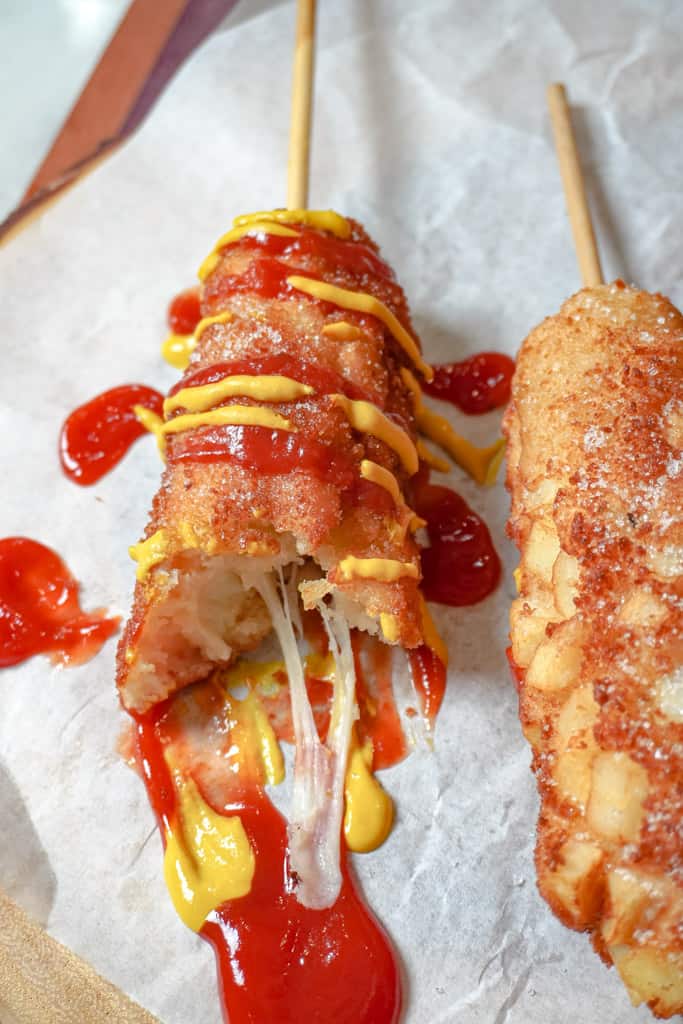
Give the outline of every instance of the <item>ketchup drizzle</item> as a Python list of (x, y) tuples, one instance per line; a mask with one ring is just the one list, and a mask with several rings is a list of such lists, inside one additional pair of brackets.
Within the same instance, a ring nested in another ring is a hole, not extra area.
[(96, 483), (122, 459), (136, 439), (144, 435), (147, 431), (138, 421), (132, 408), (135, 404), (143, 405), (161, 416), (164, 397), (157, 391), (143, 385), (132, 384), (119, 386), (102, 393), (76, 409), (67, 417), (60, 432), (59, 447), (61, 466), (66, 476), (74, 482), (86, 486)]
[(63, 664), (76, 664), (91, 659), (118, 627), (119, 618), (107, 618), (102, 610), (84, 614), (78, 599), (79, 585), (64, 563), (54, 551), (34, 540), (23, 537), (8, 537), (0, 540), (0, 668), (14, 665), (40, 653), (48, 653), (53, 661)]

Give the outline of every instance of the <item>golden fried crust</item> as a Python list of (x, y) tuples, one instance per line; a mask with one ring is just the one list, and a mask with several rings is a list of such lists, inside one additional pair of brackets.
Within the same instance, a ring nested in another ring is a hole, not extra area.
[(616, 965), (634, 1002), (646, 1002), (659, 1017), (683, 1011), (683, 527), (681, 521), (683, 479), (683, 317), (665, 298), (615, 284), (581, 291), (529, 335), (520, 352), (504, 427), (509, 442), (507, 484), (512, 500), (508, 532), (520, 550), (519, 595), (511, 610), (512, 656), (520, 671), (520, 719), (534, 752), (533, 763), (541, 797), (536, 862), (541, 893), (569, 927), (590, 930), (597, 952)]
[[(342, 578), (334, 569), (347, 554), (362, 558), (388, 558), (419, 567), (419, 550), (409, 529), (410, 511), (396, 506), (385, 490), (361, 480), (360, 461), (368, 458), (392, 472), (403, 490), (409, 478), (396, 453), (376, 437), (355, 431), (326, 388), (293, 402), (268, 404), (268, 409), (289, 419), (301, 437), (314, 439), (339, 455), (345, 478), (325, 478), (301, 466), (280, 474), (264, 473), (258, 465), (238, 461), (198, 462), (181, 458), (189, 436), (207, 428), (170, 435), (167, 440), (167, 464), (145, 536), (164, 530), (168, 545), (166, 557), (137, 584), (131, 619), (119, 645), (118, 682), (125, 703), (139, 710), (206, 673), (207, 658), (201, 651), (164, 660), (164, 685), (150, 684), (151, 673), (145, 669), (144, 684), (140, 680), (138, 649), (150, 627), (149, 613), (167, 600), (179, 574), (194, 569), (201, 558), (225, 558), (237, 574), (242, 561), (266, 567), (289, 563), (298, 556), (314, 558), (333, 587), (358, 609), (361, 620), (379, 627), (380, 613), (390, 614), (395, 632), (390, 638), (409, 648), (422, 643), (422, 625), (417, 580), (406, 575), (392, 582)], [(183, 380), (217, 364), (254, 360), (281, 354), (314, 366), (350, 398), (371, 401), (414, 440), (416, 436), (412, 400), (399, 372), (409, 362), (404, 351), (375, 317), (343, 310), (294, 291), (281, 298), (265, 298), (252, 291), (233, 292), (225, 283), (245, 273), (259, 254), (252, 246), (229, 246), (202, 289), (202, 316), (231, 312), (231, 320), (205, 327)], [(302, 273), (351, 290), (367, 292), (384, 302), (412, 333), (406, 300), (390, 273), (357, 275), (314, 255), (297, 258), (278, 257), (293, 273)], [(255, 645), (269, 630), (269, 621), (252, 604), (247, 611), (237, 607), (228, 645), (232, 653), (214, 659), (215, 664)], [(323, 334), (323, 327), (340, 319), (360, 327), (360, 338), (341, 341)], [(352, 239), (378, 251), (359, 226), (352, 222)], [(370, 501), (359, 499), (358, 486), (376, 490)], [(241, 397), (221, 404), (265, 404)], [(186, 651), (194, 643), (185, 636)]]

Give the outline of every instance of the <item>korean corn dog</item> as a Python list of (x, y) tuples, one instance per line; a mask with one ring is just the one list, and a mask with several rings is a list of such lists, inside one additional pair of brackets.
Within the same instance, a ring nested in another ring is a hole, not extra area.
[(541, 797), (536, 856), (539, 889), (555, 913), (569, 927), (588, 932), (599, 956), (616, 967), (634, 1004), (646, 1003), (657, 1017), (668, 1018), (683, 1011), (683, 529), (680, 519), (683, 478), (683, 318), (667, 299), (617, 283), (581, 290), (529, 335), (520, 352), (504, 427), (508, 440), (509, 533), (519, 549), (518, 596), (511, 609), (511, 658), (518, 683), (521, 725), (533, 751), (533, 768)]

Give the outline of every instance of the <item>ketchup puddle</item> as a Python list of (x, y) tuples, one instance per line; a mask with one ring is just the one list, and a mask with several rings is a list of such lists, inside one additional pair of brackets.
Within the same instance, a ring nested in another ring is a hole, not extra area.
[(86, 613), (81, 609), (78, 598), (79, 585), (64, 563), (54, 551), (36, 541), (23, 537), (0, 538), (0, 667), (10, 667), (40, 653), (49, 654), (53, 661), (63, 664), (77, 664), (88, 660), (96, 654), (104, 643), (118, 628), (118, 618), (107, 618), (104, 611)]
[(490, 352), (482, 352), (461, 361), (437, 365), (433, 366), (435, 376), (431, 382), (423, 381), (423, 388), (426, 393), (455, 405), (464, 412), (471, 415), (482, 414), (505, 405), (509, 401), (511, 381), (515, 365), (513, 360), (505, 354)]
[[(342, 842), (342, 888), (336, 903), (326, 911), (314, 911), (299, 905), (294, 894), (295, 881), (288, 867), (286, 823), (259, 785), (246, 778), (238, 799), (231, 799), (231, 814), (239, 814), (255, 855), (256, 867), (250, 892), (242, 898), (225, 903), (211, 913), (199, 932), (215, 950), (224, 1013), (231, 1024), (259, 1024), (271, 1020), (283, 1024), (397, 1024), (401, 1008), (400, 977), (396, 958), (387, 936), (362, 901), (351, 875)], [(168, 701), (146, 714), (136, 717), (138, 757), (146, 787), (163, 837), (177, 813), (173, 782), (163, 754), (165, 713), (170, 705)]]
[(133, 405), (142, 405), (161, 416), (163, 405), (163, 397), (157, 390), (141, 385), (134, 384), (119, 386), (102, 393), (76, 409), (68, 416), (62, 427), (59, 442), (60, 461), (65, 475), (75, 483), (85, 486), (94, 484), (118, 464), (135, 441), (147, 432), (137, 419), (133, 410)]

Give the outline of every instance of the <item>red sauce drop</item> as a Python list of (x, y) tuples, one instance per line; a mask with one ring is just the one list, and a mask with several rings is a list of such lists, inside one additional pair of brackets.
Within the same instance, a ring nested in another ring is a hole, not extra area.
[(173, 333), (184, 335), (193, 333), (201, 318), (199, 288), (193, 287), (180, 292), (170, 303), (167, 316), (168, 324)]
[(154, 389), (141, 385), (123, 385), (104, 392), (73, 411), (66, 419), (61, 430), (59, 442), (60, 459), (63, 471), (73, 481), (81, 485), (90, 485), (98, 481), (120, 461), (137, 438), (147, 433), (136, 418), (132, 407), (137, 404), (143, 405), (161, 416), (164, 397)]
[(429, 600), (452, 606), (472, 605), (484, 599), (494, 590), (500, 580), (501, 566), (486, 525), (458, 494), (445, 487), (424, 483), (415, 490), (414, 507), (419, 516), (426, 520), (430, 546), (422, 550), (423, 594)]
[(78, 597), (79, 585), (57, 554), (49, 548), (33, 540), (22, 537), (11, 537), (0, 540), (0, 667), (7, 667), (21, 662), (39, 653), (47, 653), (57, 662), (64, 664), (84, 662), (93, 657), (118, 627), (118, 618), (107, 618), (101, 610), (86, 615), (80, 607)]
[(447, 673), (446, 667), (433, 650), (425, 645), (408, 652), (409, 659), (414, 686), (421, 698), (422, 704), (422, 713), (429, 723), (433, 724), (441, 706), (446, 687)]
[[(200, 933), (212, 946), (216, 956), (223, 1007), (230, 1024), (276, 1021), (280, 1024), (329, 1024), (396, 1024), (401, 1008), (400, 978), (395, 956), (387, 937), (363, 903), (351, 877), (345, 856), (342, 861), (343, 881), (341, 892), (334, 906), (324, 911), (312, 911), (298, 904), (288, 863), (286, 823), (257, 784), (247, 783), (230, 807), (230, 814), (239, 814), (256, 856), (256, 867), (251, 890), (246, 896), (223, 904), (209, 916)], [(168, 703), (137, 719), (139, 755), (150, 801), (158, 818), (163, 836), (176, 811), (172, 779), (163, 755), (163, 719)]]
[(510, 394), (510, 385), (514, 369), (514, 361), (506, 355), (500, 353), (484, 352), (472, 356), (462, 361), (438, 365), (434, 366), (434, 377), (432, 381), (423, 383), (424, 390), (431, 395), (450, 402), (468, 414), (481, 414), (502, 406), (508, 402)]

